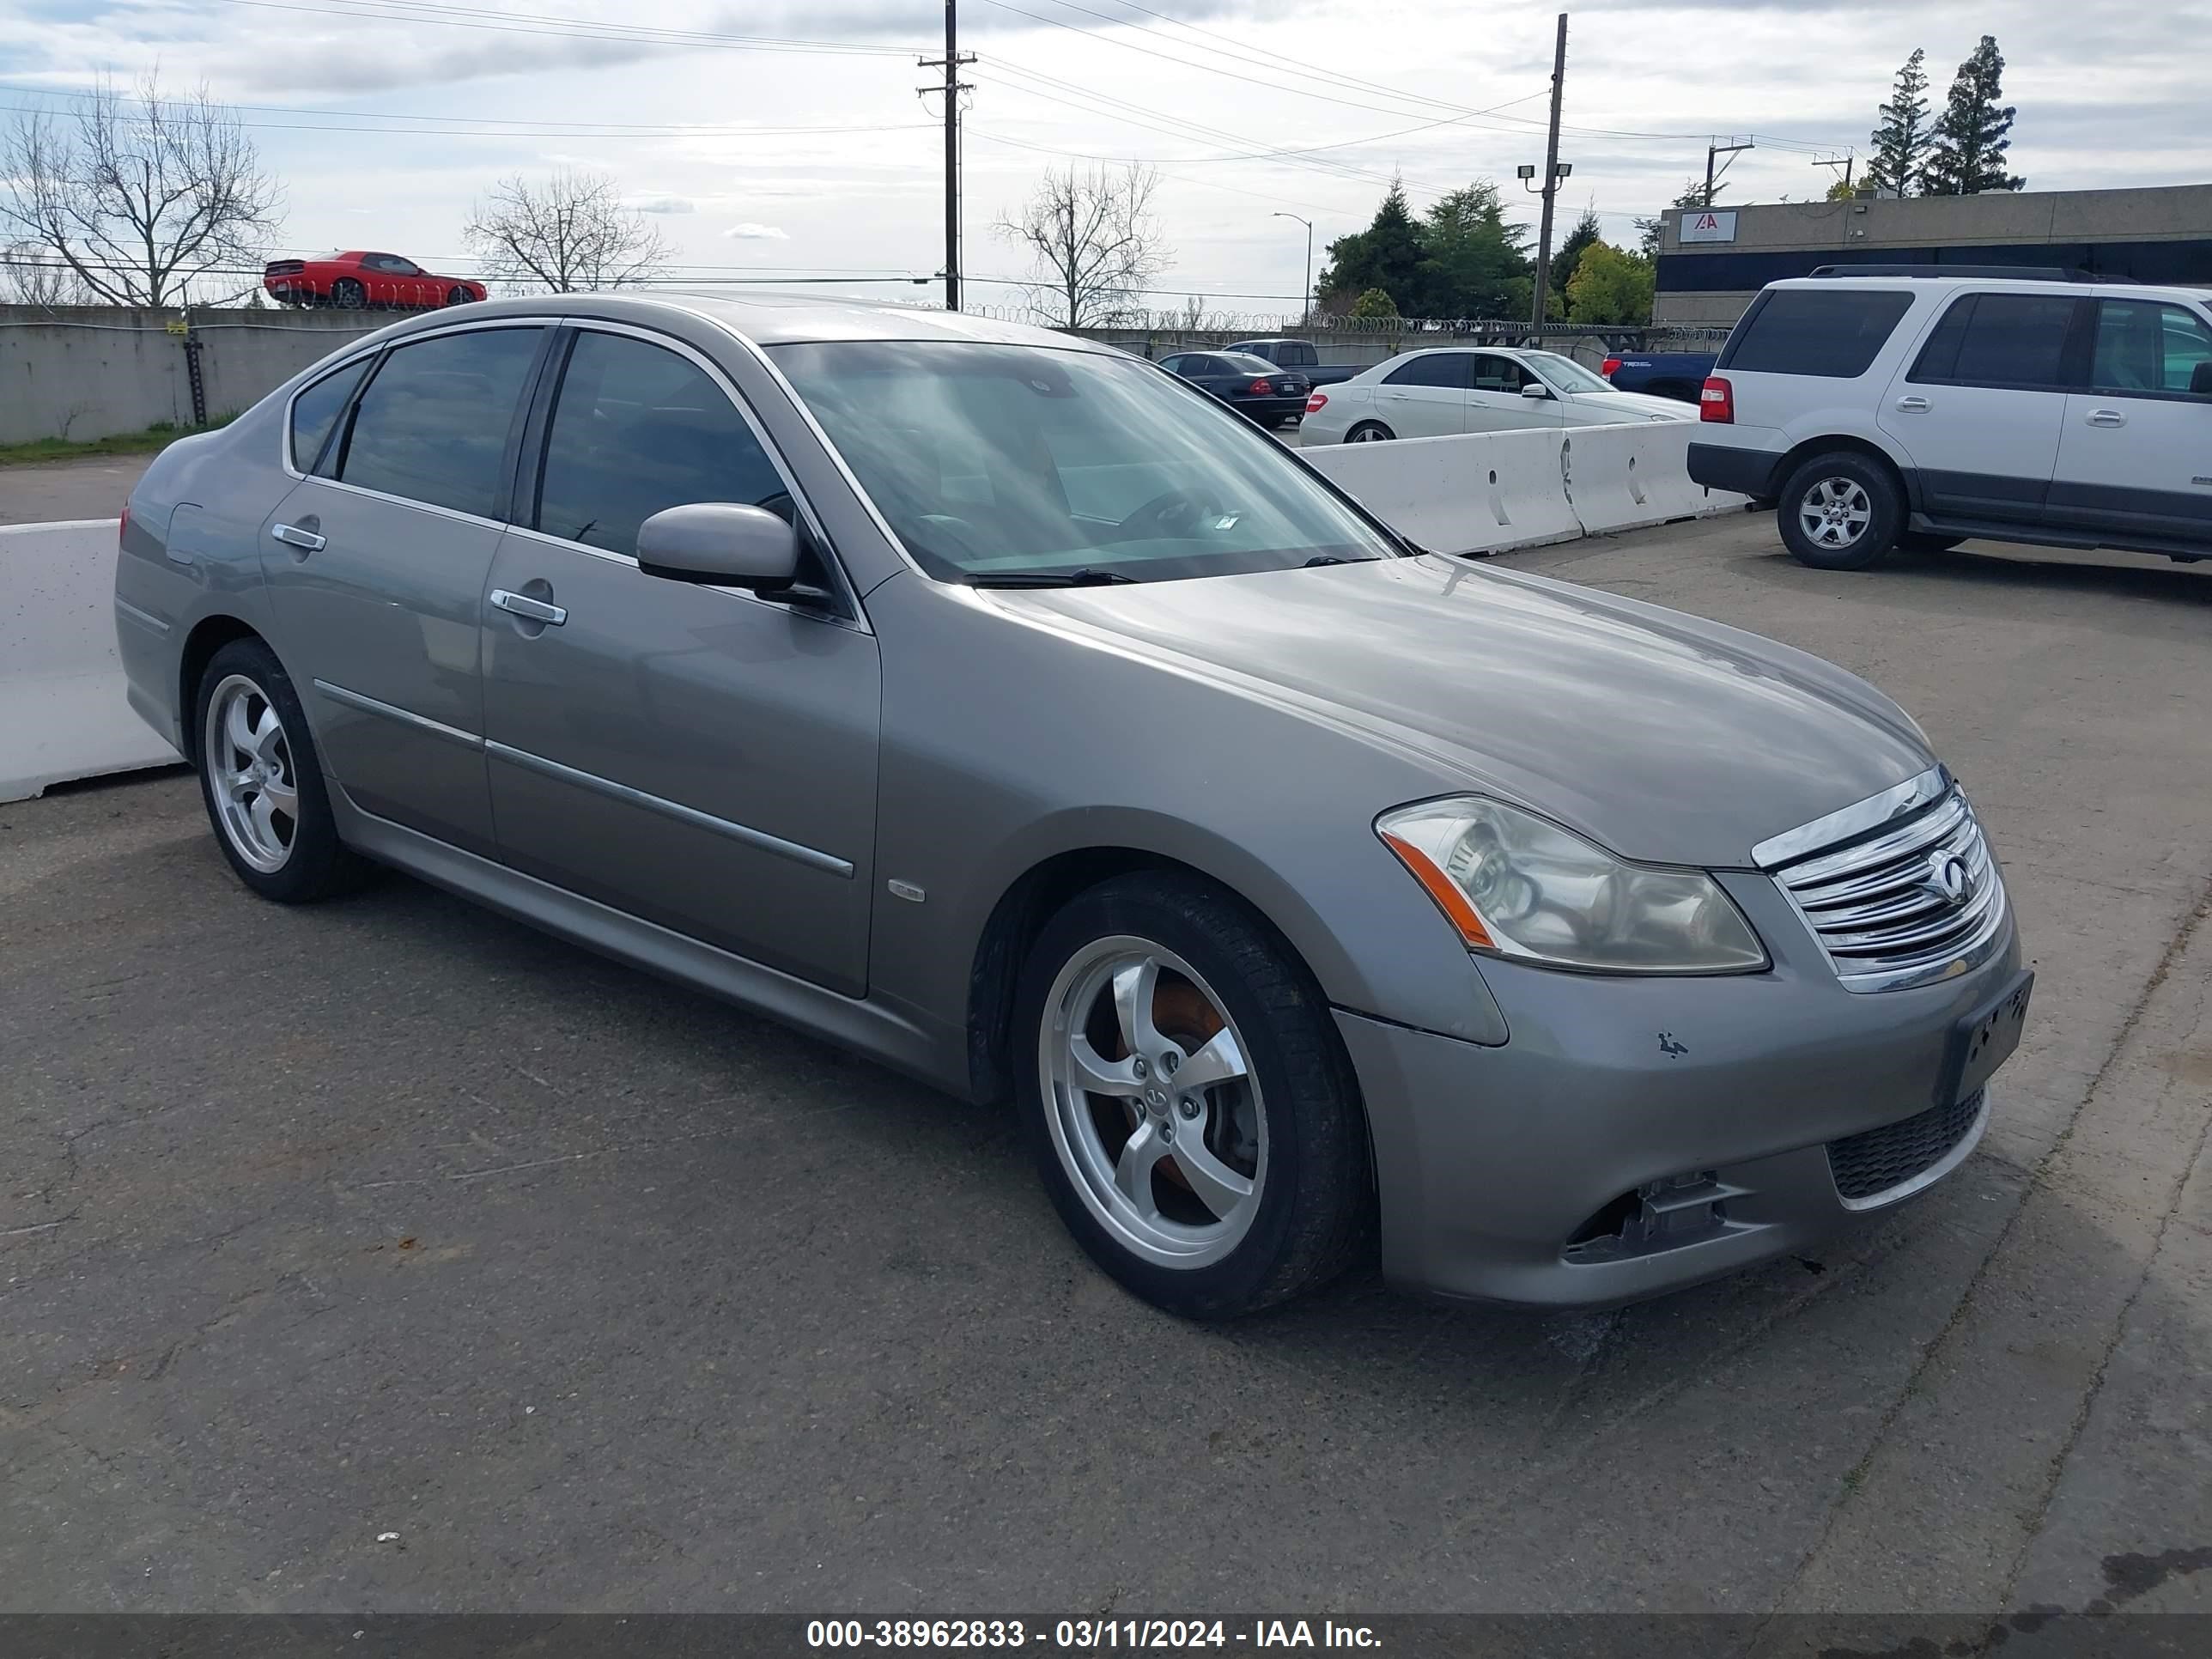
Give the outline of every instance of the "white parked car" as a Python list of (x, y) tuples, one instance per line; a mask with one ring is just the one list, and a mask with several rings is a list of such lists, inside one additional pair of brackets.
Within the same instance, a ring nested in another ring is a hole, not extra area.
[(1677, 400), (1615, 390), (1600, 375), (1560, 354), (1537, 349), (1440, 348), (1401, 353), (1338, 385), (1316, 389), (1309, 400), (1301, 428), (1303, 444), (1376, 441), (1504, 429), (1617, 423), (1638, 421), (1695, 421), (1698, 410)]
[(1936, 553), (1969, 538), (2164, 555), (2185, 563), (2212, 558), (2212, 292), (2081, 279), (2057, 268), (1838, 265), (1768, 285), (1737, 325), (1702, 391), (1703, 426), (1686, 452), (1691, 479), (1776, 505), (1782, 539), (1800, 562), (1823, 569), (1865, 569), (1893, 550)]

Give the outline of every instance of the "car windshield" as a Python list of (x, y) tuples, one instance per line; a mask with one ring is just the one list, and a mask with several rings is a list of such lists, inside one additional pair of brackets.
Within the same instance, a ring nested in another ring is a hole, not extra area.
[(902, 544), (931, 576), (951, 582), (1150, 580), (1216, 575), (1397, 556), (1395, 545), (1241, 416), (1139, 361), (1121, 356), (1008, 344), (927, 341), (812, 343), (771, 347), (771, 353)]
[(1522, 354), (1528, 366), (1558, 389), (1572, 393), (1609, 392), (1614, 388), (1600, 376), (1572, 360), (1559, 354), (1546, 351), (1528, 351)]

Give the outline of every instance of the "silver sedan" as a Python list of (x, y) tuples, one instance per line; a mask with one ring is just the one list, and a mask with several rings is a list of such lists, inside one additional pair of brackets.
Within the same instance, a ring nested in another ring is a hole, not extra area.
[(217, 842), (246, 888), (283, 903), (327, 899), (393, 866), (560, 935), (776, 1016), (968, 1097), (1011, 1099), (1067, 1226), (1102, 1267), (1142, 1296), (1197, 1317), (1240, 1314), (1315, 1287), (1374, 1242), (1394, 1282), (1455, 1296), (1550, 1304), (1607, 1304), (1698, 1280), (1792, 1249), (1926, 1188), (1972, 1151), (2028, 998), (2001, 875), (1972, 807), (1906, 714), (1853, 675), (1784, 647), (1643, 604), (1419, 552), (1246, 421), (1128, 355), (1038, 331), (860, 303), (593, 295), (497, 302), (394, 324), (303, 373), (223, 431), (176, 443), (144, 475), (124, 527), (115, 605), (133, 706), (198, 765)]

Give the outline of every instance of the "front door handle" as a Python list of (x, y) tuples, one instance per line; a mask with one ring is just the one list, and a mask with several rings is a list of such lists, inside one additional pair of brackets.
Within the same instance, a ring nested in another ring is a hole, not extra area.
[(489, 595), (489, 604), (522, 618), (552, 626), (563, 626), (568, 617), (567, 609), (529, 596), (502, 589), (493, 589)]
[(2086, 418), (2086, 423), (2091, 426), (2104, 428), (2118, 428), (2126, 425), (2126, 416), (2120, 411), (2110, 409), (2096, 409), (2089, 412)]
[(279, 523), (272, 526), (270, 532), (273, 538), (291, 547), (307, 552), (321, 550), (327, 545), (326, 538), (314, 531), (288, 524)]
[(1927, 398), (1916, 395), (1909, 395), (1898, 398), (1895, 407), (1902, 412), (1926, 412), (1931, 408)]

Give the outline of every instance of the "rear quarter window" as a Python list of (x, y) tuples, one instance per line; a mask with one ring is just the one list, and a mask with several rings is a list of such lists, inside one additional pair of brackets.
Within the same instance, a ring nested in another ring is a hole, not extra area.
[(1732, 335), (1716, 366), (1717, 372), (1729, 369), (1850, 380), (1865, 374), (1911, 305), (1912, 294), (1882, 290), (1777, 289), (1764, 293)]

